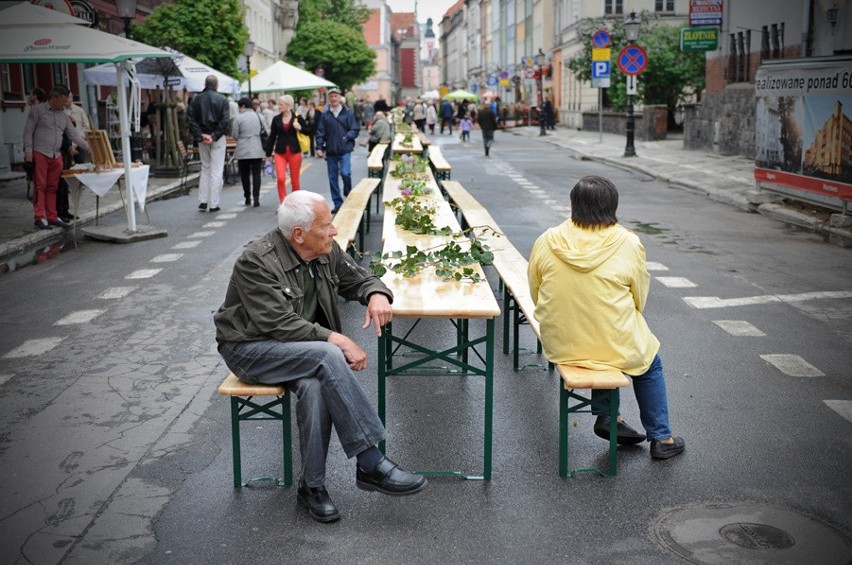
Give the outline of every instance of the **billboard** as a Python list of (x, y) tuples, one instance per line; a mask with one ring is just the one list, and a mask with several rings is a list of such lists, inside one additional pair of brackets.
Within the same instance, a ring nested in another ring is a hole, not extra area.
[(760, 66), (755, 81), (757, 102), (756, 113), (756, 140), (755, 177), (760, 187), (839, 208), (852, 200), (852, 58), (840, 58), (828, 61), (782, 60)]

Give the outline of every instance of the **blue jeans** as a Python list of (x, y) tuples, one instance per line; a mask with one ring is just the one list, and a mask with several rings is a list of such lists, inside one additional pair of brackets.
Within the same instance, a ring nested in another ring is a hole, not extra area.
[[(337, 208), (343, 204), (343, 198), (349, 195), (352, 187), (351, 174), (351, 153), (346, 153), (342, 155), (326, 155), (326, 159), (330, 190), (334, 207)], [(338, 174), (343, 178), (343, 197), (341, 195), (338, 183)]]
[(314, 341), (288, 343), (271, 340), (248, 342), (224, 342), (219, 345), (219, 351), (229, 369), (241, 380), (248, 383), (282, 384), (296, 397), (296, 416), (302, 460), (302, 482), (311, 488), (325, 485), (325, 470), (332, 425), (336, 431), (347, 458), (352, 458), (362, 451), (376, 445), (385, 438), (385, 428), (339, 348), (326, 342)]
[[(648, 370), (641, 376), (632, 377), (633, 387), (640, 413), (640, 419), (646, 432), (647, 440), (652, 441), (666, 439), (672, 436), (669, 421), (666, 389), (662, 362), (660, 356), (656, 355)], [(599, 404), (591, 411), (597, 415), (608, 415), (609, 411), (608, 391), (600, 390), (592, 390), (592, 400)], [(619, 394), (619, 389), (615, 389), (615, 394)]]

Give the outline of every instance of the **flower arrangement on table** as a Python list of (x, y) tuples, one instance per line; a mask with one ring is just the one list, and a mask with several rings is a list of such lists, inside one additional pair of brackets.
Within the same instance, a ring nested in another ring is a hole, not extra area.
[(406, 277), (413, 277), (428, 267), (433, 267), (437, 275), (447, 280), (479, 282), (484, 278), (475, 269), (476, 264), (487, 265), (493, 262), (493, 254), (474, 228), (455, 233), (449, 226), (437, 227), (434, 222), (433, 217), (436, 211), (436, 205), (412, 195), (392, 199), (388, 204), (396, 213), (395, 225), (415, 234), (437, 235), (454, 238), (447, 243), (423, 250), (409, 244), (404, 251), (396, 251), (384, 254), (377, 252), (372, 254), (369, 266), (370, 271), (377, 276), (382, 276), (389, 270)]
[(389, 173), (392, 178), (399, 179), (404, 179), (408, 178), (424, 180), (428, 178), (429, 160), (420, 156), (410, 155), (397, 155), (392, 156), (391, 161), (395, 166)]

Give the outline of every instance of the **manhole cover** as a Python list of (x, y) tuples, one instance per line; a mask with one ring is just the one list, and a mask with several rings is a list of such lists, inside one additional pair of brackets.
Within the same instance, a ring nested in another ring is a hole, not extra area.
[(787, 508), (751, 503), (718, 503), (691, 506), (667, 511), (656, 523), (655, 530), (662, 545), (690, 562), (703, 565), (761, 564), (782, 565), (786, 564), (819, 563), (823, 565), (848, 565), (852, 560), (852, 540), (830, 525)]

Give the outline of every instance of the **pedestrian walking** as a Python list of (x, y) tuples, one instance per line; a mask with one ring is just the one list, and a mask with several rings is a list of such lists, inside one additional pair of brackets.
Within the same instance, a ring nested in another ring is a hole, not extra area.
[(33, 202), (34, 226), (39, 229), (51, 229), (52, 226), (69, 227), (69, 223), (59, 218), (56, 205), (57, 190), (63, 167), (62, 147), (64, 134), (79, 147), (87, 151), (89, 147), (86, 141), (76, 129), (69, 115), (64, 112), (70, 92), (66, 87), (59, 85), (51, 89), (46, 102), (34, 105), (28, 114), (23, 133), (24, 155), (25, 162), (33, 164), (33, 175), (35, 188)]
[(488, 157), (494, 140), (494, 133), (497, 128), (497, 122), (496, 117), (489, 104), (486, 103), (482, 105), (478, 113), (478, 122), (482, 133), (485, 156)]
[(301, 191), (289, 196), (278, 209), (278, 227), (248, 246), (235, 264), (224, 302), (214, 317), (219, 352), (230, 370), (243, 382), (285, 386), (296, 399), (296, 413), (302, 462), (297, 501), (318, 522), (334, 522), (341, 517), (326, 488), (326, 464), (332, 428), (337, 434), (347, 458), (356, 458), (356, 487), (393, 496), (416, 494), (427, 485), (426, 478), (404, 470), (383, 455), (377, 446), (385, 437), (385, 429), (354, 373), (367, 367), (367, 353), (342, 331), (338, 296), (366, 305), (365, 328), (374, 327), (377, 336), (392, 319), (392, 292), (376, 277), (357, 264), (332, 238), (337, 234), (326, 199), (316, 193)]
[(225, 97), (217, 92), (218, 80), (214, 74), (206, 77), (204, 90), (193, 97), (187, 109), (190, 130), (197, 146), (201, 163), (198, 195), (200, 211), (218, 212), (221, 192), (224, 182), (223, 176), (226, 151), (226, 134), (229, 130), (230, 120), (229, 102)]
[(298, 138), (297, 132), (307, 133), (308, 126), (305, 120), (293, 111), (294, 100), (291, 95), (287, 94), (280, 97), (278, 105), (280, 113), (273, 118), (268, 140), (264, 149), (268, 158), (272, 158), (276, 173), (279, 202), (283, 202), (287, 196), (286, 183), (287, 179), (286, 175), (289, 168), (291, 193), (300, 190), (300, 172), (302, 161), (302, 153)]
[(444, 133), (445, 125), (448, 127), (450, 136), (452, 133), (452, 128), (454, 116), (454, 109), (451, 100), (444, 100), (441, 104), (441, 123), (440, 132), (442, 136)]
[(437, 115), (437, 111), (434, 102), (430, 101), (428, 104), (426, 111), (426, 125), (428, 126), (430, 134), (434, 135), (435, 131), (435, 127), (438, 120)]
[[(343, 198), (349, 195), (352, 187), (351, 172), (351, 155), (360, 131), (359, 127), (351, 111), (341, 105), (341, 98), (340, 89), (335, 86), (327, 90), (328, 104), (318, 119), (316, 139), (316, 150), (317, 156), (326, 158), (330, 192), (334, 206), (332, 214), (336, 213), (343, 202)], [(343, 193), (342, 197), (338, 183), (338, 175), (343, 179)]]
[(415, 100), (413, 111), (413, 120), (418, 130), (425, 133), (426, 115), (426, 108), (424, 102), (420, 97)]
[(246, 206), (252, 205), (258, 208), (260, 195), (261, 173), (265, 152), (260, 135), (266, 131), (261, 115), (254, 110), (252, 101), (248, 97), (243, 97), (238, 101), (239, 113), (234, 122), (234, 127), (232, 134), (237, 143), (234, 156), (238, 163), (238, 168), (241, 180)]
[(637, 444), (649, 439), (651, 458), (666, 459), (682, 453), (685, 448), (684, 439), (672, 435), (669, 420), (666, 388), (658, 340), (651, 332), (643, 316), (649, 290), (650, 276), (647, 269), (645, 251), (638, 237), (617, 223), (618, 192), (612, 182), (602, 177), (588, 176), (580, 179), (570, 192), (571, 218), (560, 225), (550, 229), (537, 239), (530, 254), (528, 273), (531, 295), (535, 305), (535, 317), (540, 323), (542, 343), (545, 355), (550, 363), (574, 365), (590, 369), (616, 369), (631, 377), (645, 434), (638, 433), (619, 417), (615, 424), (609, 418), (609, 391), (592, 390), (592, 413), (598, 416), (594, 425), (594, 434), (608, 440), (611, 426), (616, 424), (618, 444)]
[(472, 122), (470, 117), (466, 116), (460, 120), (461, 140), (463, 142), (470, 142), (470, 134), (472, 127)]

